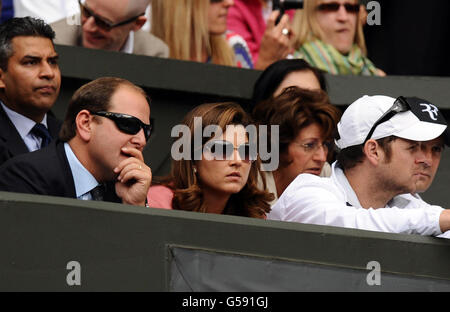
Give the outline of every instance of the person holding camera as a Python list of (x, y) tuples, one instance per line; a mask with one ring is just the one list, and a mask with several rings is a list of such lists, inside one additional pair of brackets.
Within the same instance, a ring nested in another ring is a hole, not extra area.
[(249, 47), (255, 69), (263, 70), (275, 61), (283, 59), (294, 52), (292, 43), (293, 35), (294, 35), (290, 26), (290, 19), (293, 15), (293, 11), (289, 11), (279, 19), (280, 11), (278, 10), (272, 11), (272, 0), (235, 0), (235, 5), (229, 9), (227, 25), (228, 30), (236, 33), (243, 37)]

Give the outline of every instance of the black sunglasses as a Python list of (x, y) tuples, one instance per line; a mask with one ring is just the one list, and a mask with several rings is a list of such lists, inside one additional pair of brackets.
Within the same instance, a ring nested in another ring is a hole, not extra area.
[(144, 132), (146, 142), (150, 138), (154, 122), (155, 121), (150, 117), (150, 124), (148, 125), (144, 123), (139, 119), (133, 116), (125, 114), (101, 111), (97, 112), (91, 112), (91, 114), (111, 119), (122, 132), (133, 135), (137, 134), (140, 130), (142, 128)]
[(360, 6), (359, 4), (345, 3), (333, 2), (329, 2), (331, 3), (323, 3), (317, 6), (317, 10), (319, 11), (326, 12), (335, 12), (339, 10), (342, 4), (347, 12), (348, 13), (358, 13), (360, 10)]
[(93, 11), (83, 4), (82, 4), (81, 0), (78, 0), (80, 7), (81, 14), (86, 18), (94, 17), (95, 22), (98, 27), (106, 31), (110, 31), (113, 28), (121, 26), (132, 22), (139, 18), (141, 16), (145, 15), (145, 12), (133, 17), (118, 23), (113, 23), (94, 13)]
[(245, 143), (238, 146), (239, 147), (234, 147), (233, 143), (223, 140), (216, 140), (205, 143), (205, 147), (211, 154), (214, 160), (231, 160), (235, 149), (238, 150), (239, 155), (242, 160), (246, 162), (252, 162), (256, 160), (257, 154), (256, 150), (253, 151), (249, 143)]
[(374, 124), (370, 130), (366, 138), (363, 143), (363, 145), (370, 139), (374, 132), (377, 126), (382, 123), (387, 121), (392, 118), (392, 117), (398, 113), (403, 112), (410, 110), (412, 109), (406, 99), (402, 96), (399, 96), (395, 101), (391, 108), (382, 115)]

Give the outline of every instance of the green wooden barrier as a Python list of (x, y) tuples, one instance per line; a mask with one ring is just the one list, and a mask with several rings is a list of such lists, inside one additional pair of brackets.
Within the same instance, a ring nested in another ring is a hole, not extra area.
[(450, 241), (438, 238), (373, 232), (332, 227), (262, 220), (239, 217), (137, 207), (118, 204), (22, 194), (0, 192), (0, 291), (211, 291), (218, 290), (237, 291), (336, 290), (363, 291), (450, 290)]

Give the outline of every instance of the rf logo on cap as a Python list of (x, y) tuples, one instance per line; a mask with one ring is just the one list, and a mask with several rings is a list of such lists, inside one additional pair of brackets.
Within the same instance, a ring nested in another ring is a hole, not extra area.
[(428, 112), (432, 120), (437, 120), (438, 112), (438, 108), (435, 106), (431, 104), (424, 103), (420, 103), (420, 105), (425, 107), (426, 108), (421, 111), (424, 112)]

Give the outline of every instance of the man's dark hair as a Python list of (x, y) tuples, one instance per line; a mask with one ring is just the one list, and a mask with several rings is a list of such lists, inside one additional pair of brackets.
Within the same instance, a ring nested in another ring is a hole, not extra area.
[(121, 86), (127, 86), (132, 88), (139, 92), (146, 98), (149, 105), (150, 105), (150, 100), (143, 89), (124, 79), (112, 77), (102, 77), (104, 78), (99, 78), (84, 85), (77, 90), (72, 97), (67, 110), (66, 116), (60, 131), (59, 136), (59, 140), (66, 142), (75, 137), (76, 133), (76, 122), (75, 124), (76, 117), (80, 111), (87, 110), (91, 112), (108, 111), (111, 98), (117, 89)]
[[(362, 163), (363, 159), (364, 159), (365, 155), (363, 151), (363, 144), (351, 146), (341, 150), (337, 156), (337, 160), (339, 164), (340, 164), (344, 171), (355, 167), (358, 163)], [(383, 138), (376, 140), (376, 141), (380, 146), (385, 154), (387, 162), (389, 162), (391, 158), (392, 154), (391, 144), (389, 144), (398, 138), (394, 136), (390, 136)]]
[(41, 37), (50, 39), (52, 42), (55, 37), (55, 33), (51, 27), (42, 20), (30, 17), (24, 17), (22, 18), (13, 18), (6, 21), (0, 25), (0, 68), (5, 71), (7, 70), (8, 62), (9, 58), (13, 55), (12, 41), (15, 37), (24, 36)]

